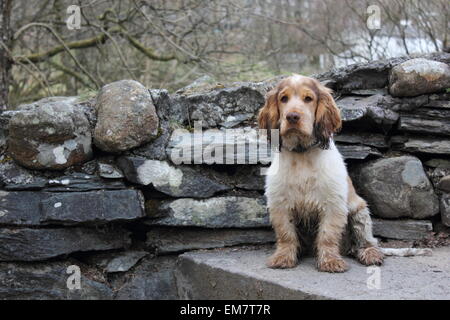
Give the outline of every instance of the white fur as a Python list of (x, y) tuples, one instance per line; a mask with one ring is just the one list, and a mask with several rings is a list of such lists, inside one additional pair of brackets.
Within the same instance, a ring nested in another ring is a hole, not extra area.
[[(329, 149), (325, 150), (319, 148), (315, 148), (303, 153), (299, 153), (283, 150), (278, 157), (274, 157), (266, 178), (266, 193), (269, 208), (279, 207), (287, 210), (311, 211), (304, 213), (305, 215), (314, 212), (321, 214), (328, 212), (348, 214), (347, 201), (348, 190), (347, 171), (345, 164), (341, 155), (332, 141)], [(297, 213), (303, 216), (303, 211)]]

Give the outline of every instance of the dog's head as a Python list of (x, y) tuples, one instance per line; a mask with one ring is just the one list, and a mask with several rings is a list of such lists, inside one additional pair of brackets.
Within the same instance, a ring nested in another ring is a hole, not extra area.
[(331, 90), (327, 88), (315, 79), (298, 75), (294, 75), (283, 80), (272, 90), (267, 95), (265, 104), (259, 113), (258, 120), (259, 127), (262, 129), (279, 129), (282, 145), (289, 150), (306, 150), (313, 145), (317, 145), (324, 149), (328, 149), (331, 136), (341, 128), (341, 122), (340, 111), (337, 107), (331, 94)]

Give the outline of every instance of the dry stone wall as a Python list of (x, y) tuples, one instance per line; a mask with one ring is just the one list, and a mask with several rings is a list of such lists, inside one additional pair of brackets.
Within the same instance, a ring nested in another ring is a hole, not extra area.
[[(199, 81), (170, 95), (166, 90), (148, 89), (136, 81), (124, 80), (104, 86), (93, 100), (76, 97), (51, 97), (1, 113), (0, 118), (0, 299), (158, 299), (177, 298), (176, 282), (173, 273), (177, 255), (190, 250), (270, 243), (274, 241), (264, 200), (264, 177), (260, 173), (271, 157), (257, 154), (256, 115), (263, 103), (266, 92), (279, 81), (279, 77), (258, 83), (233, 83), (226, 87)], [(333, 89), (343, 120), (343, 129), (334, 139), (344, 156), (358, 192), (367, 199), (374, 217), (374, 233), (383, 239), (419, 240), (436, 229), (450, 227), (450, 54), (440, 53), (413, 58), (407, 57), (350, 66), (314, 76)], [(80, 267), (81, 289), (68, 290), (68, 266)], [(237, 145), (233, 153), (214, 153), (213, 161), (207, 162), (200, 156), (218, 146), (218, 141), (224, 144), (223, 150)], [(193, 151), (188, 164), (175, 161), (173, 156), (180, 149)], [(224, 139), (226, 129), (235, 129), (237, 140)], [(202, 137), (196, 136), (197, 121), (201, 121)]]

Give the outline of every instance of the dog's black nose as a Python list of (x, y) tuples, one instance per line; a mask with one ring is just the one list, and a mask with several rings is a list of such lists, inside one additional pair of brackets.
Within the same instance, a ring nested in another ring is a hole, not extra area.
[(289, 112), (286, 117), (287, 121), (291, 124), (294, 124), (298, 122), (300, 118), (300, 114), (299, 114), (295, 112)]

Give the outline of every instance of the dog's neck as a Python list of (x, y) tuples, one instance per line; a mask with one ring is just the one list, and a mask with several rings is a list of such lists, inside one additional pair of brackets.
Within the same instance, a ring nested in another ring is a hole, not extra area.
[(320, 142), (318, 141), (316, 141), (312, 144), (306, 147), (299, 145), (298, 144), (295, 148), (289, 149), (282, 146), (282, 140), (280, 140), (279, 151), (281, 152), (283, 148), (288, 151), (291, 152), (300, 153), (304, 153), (316, 148), (319, 148), (320, 146)]

